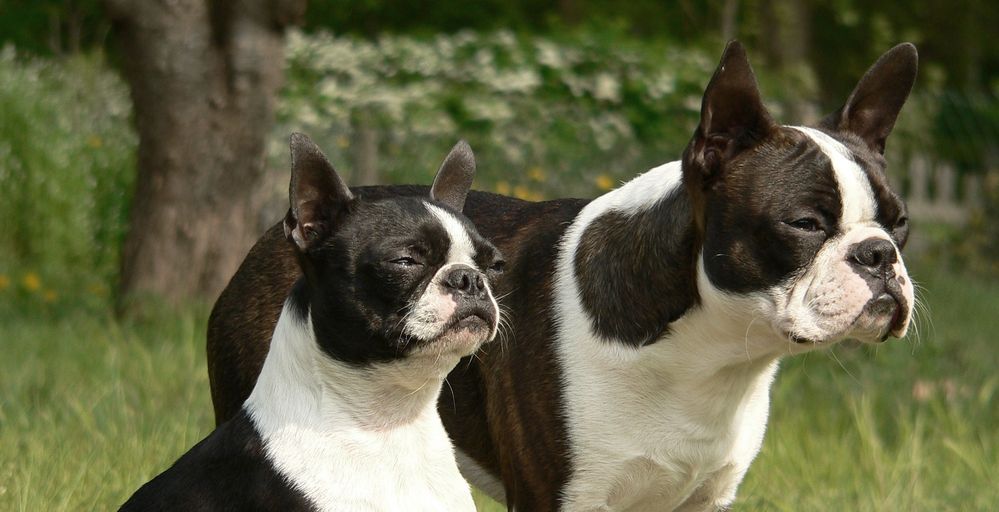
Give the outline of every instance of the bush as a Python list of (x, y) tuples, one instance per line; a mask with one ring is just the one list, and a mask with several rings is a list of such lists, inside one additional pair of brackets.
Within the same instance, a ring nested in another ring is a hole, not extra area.
[(61, 297), (79, 292), (105, 297), (118, 269), (118, 255), (125, 227), (137, 139), (129, 124), (130, 107), (126, 85), (107, 66), (100, 55), (86, 55), (63, 60), (44, 60), (19, 57), (10, 46), (0, 52), (0, 220), (0, 292), (17, 293), (40, 302), (56, 302)]
[(715, 55), (653, 43), (640, 43), (614, 34), (592, 33), (559, 39), (517, 36), (509, 32), (482, 34), (465, 32), (426, 39), (388, 35), (373, 41), (327, 34), (290, 33), (287, 49), (288, 82), (279, 113), (271, 156), (276, 168), (287, 169), (286, 133), (297, 129), (311, 134), (330, 155), (336, 166), (358, 172), (358, 131), (368, 130), (377, 134), (379, 171), (385, 182), (427, 182), (449, 146), (459, 137), (467, 138), (477, 153), (480, 171), (476, 186), (531, 199), (578, 194), (591, 195), (654, 165), (678, 158), (697, 121), (703, 87), (715, 65)]

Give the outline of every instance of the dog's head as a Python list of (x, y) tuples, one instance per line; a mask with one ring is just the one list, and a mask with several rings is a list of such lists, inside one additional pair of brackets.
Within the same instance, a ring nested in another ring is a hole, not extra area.
[(702, 301), (752, 298), (753, 318), (767, 319), (778, 339), (792, 341), (803, 347), (850, 338), (871, 342), (906, 334), (913, 307), (913, 288), (900, 254), (910, 230), (905, 205), (888, 184), (883, 154), (886, 140), (916, 78), (917, 52), (911, 44), (901, 44), (883, 55), (862, 78), (844, 105), (814, 128), (777, 125), (761, 101), (755, 78), (742, 45), (734, 41), (727, 46), (720, 64), (705, 91), (699, 125), (683, 156), (683, 179), (693, 205), (694, 217), (702, 244), (700, 280)]
[(482, 343), (496, 336), (499, 311), (488, 280), (502, 271), (503, 261), (499, 251), (479, 234), (473, 225), (460, 213), (475, 172), (475, 159), (468, 144), (460, 141), (446, 157), (437, 174), (428, 197), (397, 197), (372, 201), (352, 193), (317, 146), (303, 134), (291, 136), (292, 174), (289, 211), (284, 222), (286, 237), (293, 244), (305, 277), (295, 288), (303, 307), (307, 305), (317, 341), (325, 352), (337, 360), (360, 365), (422, 356), (448, 360), (472, 354)]

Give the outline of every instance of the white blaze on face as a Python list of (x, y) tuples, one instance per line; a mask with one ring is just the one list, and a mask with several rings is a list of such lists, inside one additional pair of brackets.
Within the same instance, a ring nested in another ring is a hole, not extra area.
[(450, 213), (443, 209), (429, 203), (425, 203), (427, 208), (433, 216), (437, 218), (448, 234), (450, 241), (447, 263), (464, 263), (475, 268), (474, 258), (476, 253), (468, 233), (462, 223)]
[(872, 238), (880, 238), (890, 241), (895, 248), (897, 262), (894, 266), (895, 275), (899, 278), (906, 304), (903, 313), (905, 322), (902, 328), (890, 334), (902, 337), (907, 329), (913, 303), (913, 288), (905, 268), (898, 248), (888, 233), (875, 220), (877, 209), (874, 193), (865, 172), (851, 157), (848, 149), (829, 135), (811, 128), (793, 127), (808, 136), (830, 160), (838, 185), (842, 210), (838, 225), (839, 234), (827, 240), (809, 269), (771, 292), (777, 299), (778, 311), (775, 326), (784, 333), (813, 341), (834, 341), (853, 336), (864, 341), (878, 341), (890, 327), (891, 318), (873, 316), (864, 311), (874, 296), (867, 282), (849, 262), (849, 251), (854, 245)]
[[(463, 224), (452, 213), (432, 204), (424, 203), (428, 210), (441, 224), (449, 238), (448, 251), (445, 262), (435, 274), (410, 314), (405, 321), (404, 332), (408, 335), (420, 340), (428, 341), (436, 339), (443, 334), (458, 306), (445, 284), (445, 280), (449, 273), (459, 267), (470, 267), (481, 272), (474, 260), (476, 253), (470, 236)], [(489, 339), (494, 338), (498, 328), (499, 310), (488, 280), (485, 280), (486, 291), (493, 313), (494, 322), (490, 327)], [(480, 342), (488, 341), (483, 338)]]

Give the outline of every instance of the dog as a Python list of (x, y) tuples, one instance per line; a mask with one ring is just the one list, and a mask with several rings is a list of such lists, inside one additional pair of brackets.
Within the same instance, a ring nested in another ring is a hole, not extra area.
[[(460, 470), (473, 485), (514, 510), (709, 511), (727, 509), (763, 440), (769, 408), (769, 392), (781, 357), (824, 348), (848, 338), (874, 344), (906, 334), (913, 313), (913, 287), (900, 254), (910, 232), (905, 204), (887, 183), (884, 145), (915, 81), (918, 57), (914, 45), (902, 44), (885, 53), (860, 80), (842, 107), (813, 127), (778, 125), (764, 106), (744, 47), (731, 41), (703, 94), (700, 121), (680, 160), (658, 166), (595, 200), (565, 199), (533, 203), (473, 190), (463, 211), (508, 258), (507, 270), (493, 285), (509, 306), (509, 328), (502, 350), (488, 348), (454, 368), (438, 405), (446, 428), (456, 442)], [(295, 279), (291, 259), (278, 248), (280, 233), (274, 228), (259, 241), (213, 309), (208, 335), (209, 371), (218, 419), (229, 417), (254, 380), (267, 339), (253, 334), (272, 325), (274, 304)], [(407, 193), (386, 187), (381, 193)]]
[(239, 412), (133, 495), (121, 510), (172, 510), (475, 511), (469, 487), (457, 469), (453, 448), (435, 408), (443, 380), (456, 363), (496, 335), (500, 311), (488, 282), (504, 265), (501, 255), (460, 213), (476, 166), (469, 145), (460, 141), (441, 165), (428, 198), (411, 196), (377, 199), (352, 194), (320, 151), (305, 135), (293, 134), (290, 142), (292, 158), (291, 208), (283, 224), (285, 240), (294, 253), (302, 275), (287, 293), (258, 381)]

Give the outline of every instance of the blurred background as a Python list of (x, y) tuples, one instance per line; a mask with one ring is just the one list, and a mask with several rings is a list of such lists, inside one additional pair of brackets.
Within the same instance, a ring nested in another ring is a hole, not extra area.
[(458, 138), (468, 139), (478, 156), (477, 188), (534, 200), (571, 196), (592, 198), (653, 166), (678, 158), (697, 122), (701, 94), (727, 39), (745, 42), (773, 116), (787, 124), (808, 124), (839, 107), (870, 63), (898, 42), (913, 41), (920, 51), (920, 76), (887, 146), (890, 180), (908, 202), (914, 228), (906, 259), (922, 289), (918, 333), (875, 350), (847, 346), (789, 361), (778, 381), (768, 442), (741, 491), (738, 510), (991, 510), (999, 500), (999, 415), (996, 411), (999, 274), (999, 51), (992, 33), (999, 24), (999, 7), (987, 0), (766, 0), (682, 1), (510, 0), (413, 2), (286, 0), (0, 0), (0, 433), (0, 510), (110, 509), (212, 429), (203, 354), (206, 311), (256, 238), (287, 209), (288, 134), (300, 130), (312, 136), (350, 184), (429, 183), (442, 158)]

